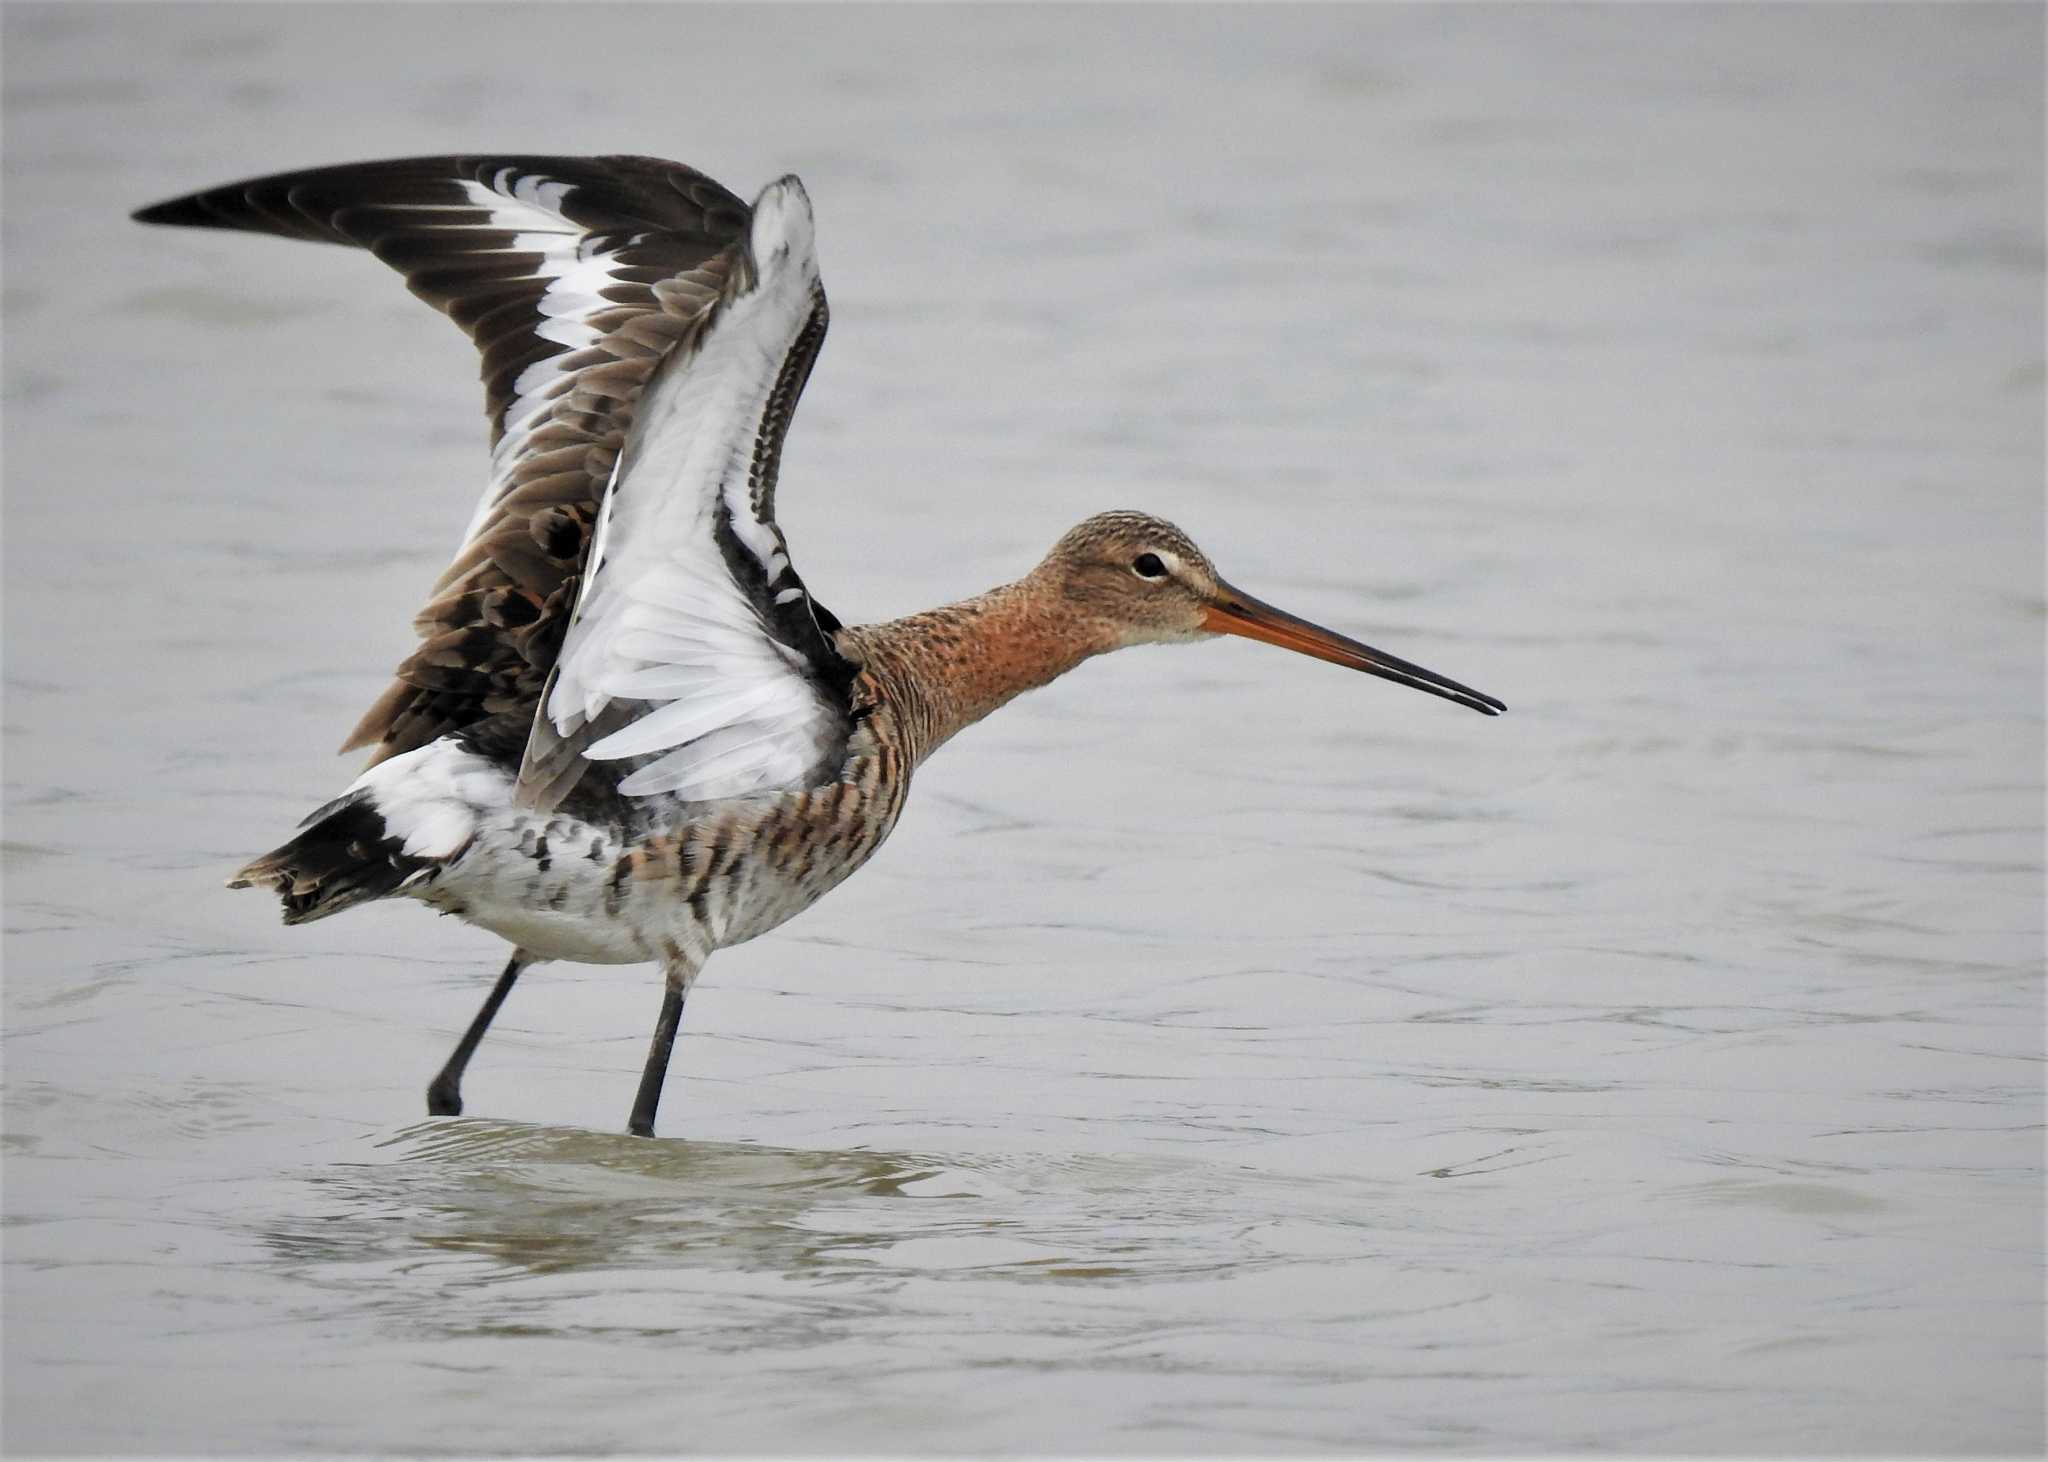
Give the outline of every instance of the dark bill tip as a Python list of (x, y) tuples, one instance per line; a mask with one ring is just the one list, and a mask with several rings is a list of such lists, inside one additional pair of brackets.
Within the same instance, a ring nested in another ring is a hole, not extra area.
[(1487, 716), (1498, 716), (1507, 710), (1502, 701), (1406, 661), (1282, 611), (1224, 584), (1219, 600), (1206, 612), (1202, 627), (1216, 633), (1233, 634), (1272, 644), (1381, 678), (1454, 702)]

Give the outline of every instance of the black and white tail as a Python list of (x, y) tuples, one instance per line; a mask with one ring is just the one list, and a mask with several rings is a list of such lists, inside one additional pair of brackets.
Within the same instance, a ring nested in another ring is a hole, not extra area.
[(281, 897), (284, 924), (295, 925), (327, 917), (357, 904), (389, 896), (432, 871), (442, 860), (408, 855), (402, 838), (393, 835), (368, 792), (355, 791), (315, 812), (299, 834), (286, 844), (246, 865), (227, 882), (229, 889), (268, 885)]

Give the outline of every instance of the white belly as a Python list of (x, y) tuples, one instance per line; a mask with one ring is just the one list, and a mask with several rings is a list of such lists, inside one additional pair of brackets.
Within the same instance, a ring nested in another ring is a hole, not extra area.
[(539, 959), (601, 964), (638, 963), (663, 959), (663, 940), (675, 941), (674, 920), (686, 911), (670, 910), (666, 919), (644, 899), (627, 908), (606, 897), (621, 849), (615, 835), (566, 817), (508, 817), (486, 821), (467, 850), (429, 882), (411, 892), (425, 904), (501, 936)]

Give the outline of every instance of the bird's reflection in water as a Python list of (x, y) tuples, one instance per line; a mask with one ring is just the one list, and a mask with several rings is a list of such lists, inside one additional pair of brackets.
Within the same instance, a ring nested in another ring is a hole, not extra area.
[[(308, 1178), (318, 1199), (302, 1217), (263, 1234), (270, 1250), (287, 1263), (399, 1263), (409, 1269), (440, 1256), (491, 1260), (503, 1277), (676, 1267), (792, 1272), (858, 1263), (860, 1254), (895, 1243), (904, 1231), (875, 1200), (916, 1200), (920, 1206), (970, 1196), (949, 1182), (947, 1164), (910, 1154), (862, 1151), (802, 1151), (717, 1142), (649, 1141), (620, 1135), (507, 1122), (423, 1121), (379, 1143), (395, 1161), (337, 1165)], [(920, 1219), (914, 1229), (928, 1234), (934, 1225)]]

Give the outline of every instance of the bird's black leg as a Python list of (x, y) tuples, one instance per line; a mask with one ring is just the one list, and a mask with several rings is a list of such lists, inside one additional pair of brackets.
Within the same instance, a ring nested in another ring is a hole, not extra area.
[(483, 1005), (444, 1066), (430, 1084), (426, 1095), (429, 1115), (444, 1116), (460, 1115), (462, 1108), (460, 1089), (463, 1074), (471, 1057), (520, 973), (533, 960), (523, 951), (516, 948)]
[(629, 1121), (629, 1131), (635, 1135), (652, 1137), (656, 1112), (679, 1023), (691, 971), (672, 968), (666, 972), (664, 997), (650, 1049)]

